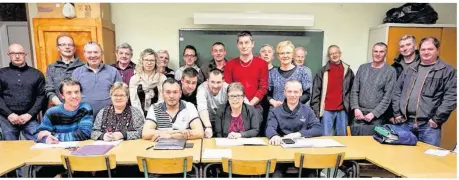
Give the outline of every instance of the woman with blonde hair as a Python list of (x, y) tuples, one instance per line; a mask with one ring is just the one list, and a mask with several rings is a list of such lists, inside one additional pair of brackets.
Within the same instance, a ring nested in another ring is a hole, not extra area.
[(131, 79), (129, 85), (131, 104), (132, 106), (142, 110), (145, 116), (152, 104), (162, 100), (161, 94), (162, 84), (166, 79), (166, 76), (163, 74), (158, 72), (157, 67), (157, 63), (159, 58), (156, 52), (152, 49), (148, 48), (141, 52), (139, 62), (136, 67), (136, 71), (135, 75)]

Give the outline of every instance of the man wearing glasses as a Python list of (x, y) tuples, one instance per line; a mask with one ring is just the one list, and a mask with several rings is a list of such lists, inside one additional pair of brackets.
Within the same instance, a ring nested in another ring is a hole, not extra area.
[(183, 55), (183, 57), (185, 61), (185, 65), (179, 68), (175, 73), (175, 78), (178, 82), (179, 81), (182, 79), (182, 74), (185, 69), (189, 67), (196, 69), (199, 73), (200, 69), (195, 63), (197, 60), (198, 55), (195, 47), (191, 45), (187, 45), (184, 50)]
[(8, 49), (8, 55), (11, 61), (8, 67), (0, 68), (0, 124), (5, 140), (19, 140), (19, 136), (21, 132), (27, 140), (34, 140), (33, 134), (38, 125), (36, 118), (38, 114), (44, 105), (45, 93), (44, 89), (45, 83), (44, 75), (38, 70), (27, 65), (26, 60), (27, 55), (22, 45), (16, 44), (11, 44)]
[(51, 101), (52, 105), (57, 105), (62, 104), (62, 99), (58, 89), (60, 83), (63, 79), (67, 77), (71, 77), (73, 70), (85, 64), (75, 55), (76, 49), (73, 38), (68, 35), (64, 34), (57, 37), (56, 42), (56, 48), (60, 55), (56, 62), (49, 64), (46, 73), (46, 83), (45, 87), (46, 97)]

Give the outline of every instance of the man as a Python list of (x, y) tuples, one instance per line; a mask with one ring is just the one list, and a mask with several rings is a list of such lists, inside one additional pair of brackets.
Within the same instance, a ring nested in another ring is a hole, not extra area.
[(56, 62), (49, 64), (46, 73), (46, 81), (45, 90), (47, 98), (51, 101), (52, 105), (57, 105), (62, 104), (61, 96), (58, 89), (60, 82), (65, 78), (70, 77), (75, 69), (79, 67), (84, 65), (83, 61), (75, 55), (76, 49), (74, 41), (72, 37), (66, 34), (62, 34), (57, 37), (56, 42), (56, 48), (60, 55)]
[[(301, 46), (295, 48), (295, 54), (293, 59), (293, 63), (298, 66), (302, 66), (304, 67), (309, 78), (309, 82), (313, 82), (313, 76), (310, 68), (305, 65), (305, 57), (307, 56), (307, 52), (305, 48)], [(308, 105), (310, 104), (310, 100), (309, 100), (305, 103)], [(309, 90), (311, 93), (312, 89), (312, 85), (311, 88)]]
[(212, 46), (211, 50), (211, 54), (214, 58), (209, 62), (201, 65), (198, 78), (199, 84), (203, 83), (205, 81), (209, 78), (209, 72), (213, 69), (218, 69), (222, 71), (222, 73), (227, 62), (226, 57), (225, 59), (226, 54), (226, 50), (224, 44), (220, 42), (215, 42)]
[(196, 69), (189, 67), (184, 70), (181, 78), (179, 84), (181, 86), (181, 90), (182, 94), (180, 99), (191, 103), (196, 106), (197, 104), (197, 97), (196, 99), (197, 91), (198, 72)]
[(373, 47), (372, 55), (373, 59), (371, 63), (367, 63), (360, 66), (355, 77), (351, 93), (351, 108), (354, 113), (354, 121), (352, 124), (352, 135), (373, 135), (373, 130), (374, 126), (383, 124), (390, 116), (387, 115), (387, 111), (391, 101), (390, 101), (392, 90), (396, 81), (396, 74), (395, 69), (385, 63), (385, 59), (387, 52), (387, 44), (378, 41)]
[(218, 69), (214, 69), (208, 73), (209, 78), (198, 87), (197, 93), (196, 98), (197, 96), (197, 110), (205, 128), (205, 138), (211, 138), (213, 134), (213, 129), (215, 122), (215, 118), (217, 107), (228, 102), (227, 92), (228, 84), (223, 81), (223, 72)]
[(22, 132), (26, 140), (34, 140), (33, 134), (38, 125), (37, 118), (38, 113), (42, 110), (45, 100), (45, 93), (44, 89), (45, 83), (44, 75), (38, 70), (27, 65), (26, 61), (27, 55), (22, 45), (18, 44), (11, 44), (8, 48), (8, 55), (11, 61), (8, 67), (0, 68), (0, 125), (2, 129), (4, 138), (6, 140), (19, 140), (20, 132)]
[[(93, 124), (93, 110), (89, 104), (81, 101), (82, 97), (81, 93), (82, 89), (81, 84), (73, 78), (67, 77), (60, 82), (59, 89), (61, 97), (64, 101), (64, 103), (53, 107), (47, 110), (43, 117), (41, 124), (36, 130), (35, 135), (35, 141), (37, 142), (49, 144), (56, 144), (60, 142), (75, 141), (82, 141), (90, 139), (91, 132)], [(62, 166), (44, 166), (36, 173), (37, 177), (53, 177), (57, 174), (65, 171), (65, 170)]]
[(94, 115), (97, 115), (98, 111), (106, 106), (110, 105), (112, 103), (109, 91), (112, 85), (117, 81), (122, 82), (121, 76), (117, 69), (111, 66), (102, 63), (102, 50), (99, 44), (91, 41), (87, 43), (84, 47), (84, 55), (87, 61), (85, 65), (78, 68), (71, 74), (76, 80), (80, 82), (83, 90), (83, 101), (89, 103), (93, 109)]
[(393, 68), (395, 68), (397, 74), (397, 78), (401, 75), (402, 71), (408, 67), (411, 64), (420, 60), (419, 52), (416, 48), (416, 38), (413, 36), (409, 35), (405, 35), (400, 39), (399, 44), (399, 55), (394, 59), (394, 63), (392, 65)]
[(234, 58), (228, 62), (225, 67), (224, 74), (225, 81), (229, 84), (233, 82), (240, 82), (244, 86), (246, 97), (250, 101), (250, 105), (257, 106), (259, 107), (259, 103), (267, 93), (268, 85), (268, 66), (266, 62), (262, 59), (253, 55), (252, 50), (254, 46), (255, 42), (252, 38), (252, 35), (250, 31), (243, 31), (238, 34), (237, 41), (237, 46), (240, 54), (239, 57)]
[(391, 123), (402, 123), (402, 126), (413, 131), (420, 141), (439, 147), (441, 140), (441, 125), (446, 122), (452, 111), (456, 108), (457, 98), (456, 84), (457, 72), (453, 67), (446, 63), (438, 57), (439, 52), (440, 42), (434, 37), (428, 37), (422, 39), (419, 46), (420, 52), (420, 61), (414, 62), (405, 69), (400, 76), (394, 88), (392, 96), (392, 103), (394, 118)]
[(151, 140), (155, 141), (162, 138), (171, 139), (198, 139), (203, 138), (203, 128), (196, 109), (194, 105), (185, 101), (179, 99), (182, 93), (179, 83), (175, 79), (168, 78), (162, 85), (162, 93), (164, 101), (150, 107), (146, 119), (142, 132), (142, 139)]
[(332, 135), (333, 126), (335, 129), (335, 135), (340, 136), (346, 135), (346, 128), (348, 124), (348, 115), (350, 108), (350, 98), (351, 90), (354, 78), (354, 75), (349, 65), (345, 63), (341, 60), (341, 53), (340, 48), (336, 45), (331, 45), (328, 49), (328, 56), (330, 60), (321, 69), (314, 78), (312, 96), (310, 103), (310, 105), (317, 117), (322, 119), (321, 120), (324, 136), (328, 136)]
[[(296, 80), (288, 80), (285, 85), (284, 92), (286, 99), (282, 105), (274, 108), (269, 111), (269, 114), (266, 131), (266, 137), (268, 138), (271, 145), (280, 145), (283, 138), (287, 138), (291, 139), (303, 137), (307, 138), (321, 136), (322, 132), (321, 124), (314, 114), (310, 107), (300, 103), (300, 97), (303, 91), (301, 83)], [(292, 167), (294, 164), (284, 164), (277, 167), (273, 177), (281, 177), (287, 171), (288, 167)], [(315, 171), (307, 171), (308, 176), (315, 174)]]
[(198, 56), (197, 51), (195, 47), (191, 45), (187, 45), (184, 50), (183, 52), (183, 56), (185, 63), (185, 65), (179, 68), (175, 73), (175, 78), (178, 82), (182, 78), (182, 74), (184, 70), (190, 67), (195, 69), (195, 70), (199, 72), (200, 70), (200, 69), (195, 63), (197, 60)]
[(129, 82), (131, 78), (134, 74), (134, 72), (136, 64), (134, 64), (131, 60), (133, 55), (133, 51), (131, 46), (127, 43), (122, 43), (116, 47), (116, 56), (117, 60), (115, 64), (111, 65), (116, 68), (119, 72), (124, 83), (129, 84)]

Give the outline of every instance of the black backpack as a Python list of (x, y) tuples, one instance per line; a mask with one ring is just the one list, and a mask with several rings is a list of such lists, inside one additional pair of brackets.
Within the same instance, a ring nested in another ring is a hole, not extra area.
[(383, 23), (404, 23), (427, 24), (435, 24), (438, 19), (438, 14), (429, 3), (407, 3), (397, 8), (393, 8), (386, 12), (386, 16), (383, 21)]

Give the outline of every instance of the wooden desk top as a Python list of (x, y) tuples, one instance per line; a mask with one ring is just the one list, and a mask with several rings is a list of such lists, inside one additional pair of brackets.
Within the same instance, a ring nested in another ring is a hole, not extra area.
[[(320, 138), (327, 138), (336, 140), (343, 144), (347, 147), (320, 148), (283, 148), (280, 146), (274, 146), (270, 145), (266, 146), (236, 146), (220, 147), (216, 146), (215, 139), (204, 139), (202, 150), (204, 154), (205, 149), (231, 149), (233, 159), (250, 160), (272, 159), (276, 158), (280, 162), (293, 162), (294, 158), (294, 154), (297, 152), (312, 153), (321, 153), (319, 154), (331, 153), (346, 152), (345, 159), (348, 160), (362, 160), (366, 157), (359, 153), (359, 149), (352, 145), (356, 144), (358, 137), (347, 138), (337, 137), (317, 137)], [(206, 163), (214, 163), (221, 162), (221, 159), (205, 159), (201, 158), (201, 162)], [(266, 142), (268, 143), (268, 138), (261, 138)]]
[[(156, 143), (150, 141), (138, 139), (139, 140), (134, 140), (124, 141), (117, 146), (111, 149), (107, 154), (115, 154), (117, 162), (117, 164), (137, 164), (137, 156), (156, 157), (164, 157), (162, 158), (170, 157), (193, 156), (193, 163), (199, 163), (200, 158), (201, 140), (188, 140), (187, 143), (194, 143), (193, 148), (186, 149), (182, 150), (146, 150), (146, 148), (151, 146)], [(71, 151), (60, 148), (53, 149), (49, 149), (31, 150), (32, 151), (37, 151), (38, 155), (25, 161), (25, 164), (30, 165), (55, 165), (62, 164), (61, 157), (59, 157), (63, 154), (70, 154)], [(78, 146), (81, 147), (95, 142), (92, 140), (85, 141), (79, 142)]]
[(0, 168), (0, 176), (1, 176), (20, 167), (24, 165), (24, 161), (29, 158), (33, 157), (37, 153), (29, 152), (30, 147), (36, 144), (32, 141), (27, 141), (21, 140), (19, 141), (0, 141), (0, 161), (1, 159)]

